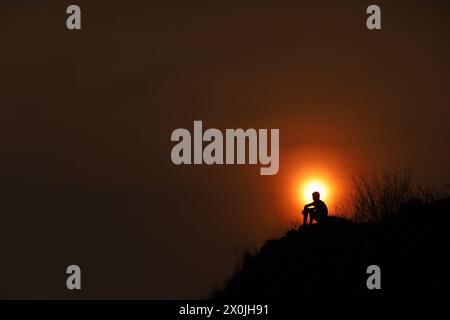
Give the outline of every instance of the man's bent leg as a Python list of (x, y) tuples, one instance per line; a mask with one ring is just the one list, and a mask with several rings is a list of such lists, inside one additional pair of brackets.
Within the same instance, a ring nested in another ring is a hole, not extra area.
[(307, 224), (308, 212), (307, 210), (303, 210), (302, 212), (303, 218), (303, 225)]

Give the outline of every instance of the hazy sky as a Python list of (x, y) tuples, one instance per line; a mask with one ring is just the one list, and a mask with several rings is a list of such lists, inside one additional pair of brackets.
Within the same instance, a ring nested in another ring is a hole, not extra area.
[[(76, 1), (82, 8), (82, 31), (70, 32), (65, 28), (66, 7), (74, 1), (21, 1), (2, 1), (0, 5), (0, 189), (0, 249), (2, 253), (0, 297), (166, 298), (203, 297), (230, 275), (240, 250), (260, 245), (266, 238), (279, 235), (295, 220), (302, 204), (296, 197), (298, 184), (308, 177), (318, 175), (331, 183), (330, 198), (343, 198), (349, 191), (349, 181), (354, 171), (410, 165), (420, 183), (449, 182), (450, 56), (450, 6), (443, 1), (378, 1), (382, 11), (382, 31), (371, 32), (365, 28), (366, 8), (372, 1), (243, 1), (204, 2), (194, 1), (114, 1)], [(205, 128), (280, 128), (280, 170), (277, 176), (259, 176), (259, 166), (174, 166), (170, 160), (171, 132), (177, 128), (193, 129), (193, 120), (202, 120)], [(82, 266), (83, 292), (75, 293), (65, 290), (65, 269), (70, 263)]]

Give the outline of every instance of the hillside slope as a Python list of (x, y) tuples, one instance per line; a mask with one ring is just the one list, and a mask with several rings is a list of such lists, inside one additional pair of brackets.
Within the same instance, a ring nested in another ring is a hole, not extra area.
[[(223, 288), (214, 294), (214, 299), (264, 299), (347, 298), (441, 297), (450, 296), (450, 262), (448, 258), (450, 251), (450, 198), (429, 204), (424, 204), (418, 201), (405, 204), (400, 211), (391, 215), (389, 220), (379, 224), (356, 224), (340, 219), (331, 219), (327, 223), (304, 226), (297, 230), (290, 231), (281, 239), (267, 241), (263, 247), (254, 255), (247, 255), (242, 263), (242, 268), (236, 272)], [(381, 290), (368, 290), (366, 284), (367, 277), (366, 268), (373, 264), (381, 267)]]

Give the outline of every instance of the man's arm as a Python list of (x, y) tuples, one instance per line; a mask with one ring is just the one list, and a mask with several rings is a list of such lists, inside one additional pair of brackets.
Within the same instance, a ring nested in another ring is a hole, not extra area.
[(312, 207), (314, 207), (314, 202), (307, 204), (303, 207), (306, 209)]

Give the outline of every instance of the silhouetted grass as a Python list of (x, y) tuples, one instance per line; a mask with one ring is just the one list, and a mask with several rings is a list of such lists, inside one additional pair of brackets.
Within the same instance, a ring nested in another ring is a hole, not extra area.
[(354, 192), (352, 196), (353, 211), (351, 215), (354, 222), (361, 223), (365, 223), (369, 222), (376, 223), (381, 223), (391, 215), (397, 212), (406, 203), (414, 200), (426, 203), (430, 203), (449, 196), (448, 189), (448, 184), (443, 187), (432, 186), (426, 187), (420, 185), (415, 186), (412, 181), (411, 168), (396, 168), (390, 170), (374, 171), (370, 173), (361, 173), (353, 177)]
[(401, 205), (412, 199), (414, 194), (412, 184), (411, 173), (411, 169), (395, 169), (390, 171), (384, 170), (380, 172), (374, 171), (370, 173), (361, 173), (353, 178), (354, 192), (353, 199), (354, 209), (353, 218), (355, 222), (370, 222), (379, 223), (383, 221), (387, 215), (397, 212)]

